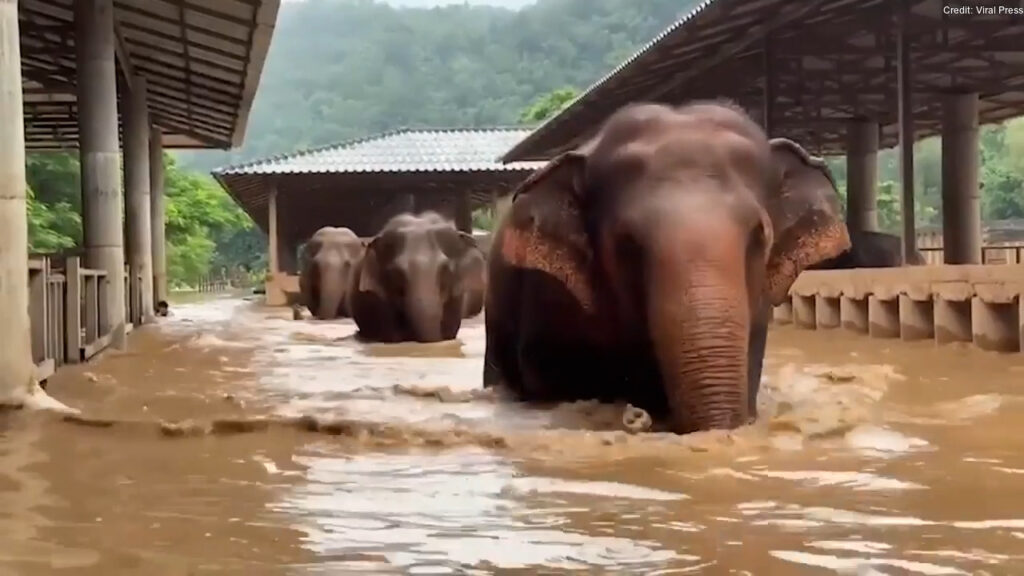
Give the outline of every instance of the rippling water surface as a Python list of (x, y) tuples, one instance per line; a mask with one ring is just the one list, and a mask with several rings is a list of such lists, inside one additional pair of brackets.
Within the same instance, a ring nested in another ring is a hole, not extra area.
[(0, 574), (535, 574), (539, 573), (742, 574), (1024, 574), (1024, 364), (1018, 356), (1000, 356), (958, 348), (883, 342), (849, 335), (772, 328), (759, 423), (741, 430), (679, 437), (662, 433), (629, 434), (622, 425), (624, 407), (581, 403), (544, 408), (517, 406), (479, 390), (484, 334), (479, 318), (465, 323), (457, 341), (431, 345), (365, 345), (355, 340), (350, 322), (293, 321), (287, 309), (266, 309), (237, 298), (180, 304), (161, 324), (134, 332), (128, 352), (108, 354), (98, 362), (62, 371), (48, 386), (52, 395), (84, 412), (75, 422), (29, 414), (0, 414)]

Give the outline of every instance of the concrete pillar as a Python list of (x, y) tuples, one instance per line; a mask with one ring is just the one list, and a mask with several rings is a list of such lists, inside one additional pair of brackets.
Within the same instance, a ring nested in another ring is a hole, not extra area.
[(166, 221), (164, 180), (165, 176), (163, 160), (162, 135), (158, 128), (153, 127), (150, 133), (149, 158), (150, 180), (150, 199), (152, 259), (153, 277), (153, 302), (166, 301), (168, 296), (165, 246), (166, 240), (165, 225)]
[(28, 283), (28, 240), (26, 206), (25, 153), (20, 44), (17, 2), (9, 0), (0, 0), (0, 343), (0, 405), (20, 404), (31, 387), (34, 375), (34, 366), (32, 360)]
[(899, 8), (897, 36), (897, 91), (899, 132), (902, 238), (904, 262), (911, 262), (916, 253), (916, 232), (914, 190), (914, 152), (913, 148), (915, 137), (912, 81), (911, 42), (907, 30), (909, 17), (907, 3), (903, 1)]
[(512, 194), (510, 193), (497, 197), (494, 202), (495, 216), (495, 224), (501, 222), (505, 215), (511, 207), (512, 203)]
[(812, 329), (816, 329), (817, 325), (816, 312), (816, 296), (810, 296), (794, 295), (792, 298), (792, 311), (793, 309), (792, 320), (794, 325), (801, 328)]
[(100, 329), (112, 331), (112, 346), (123, 349), (125, 345), (125, 326), (124, 249), (122, 235), (122, 216), (123, 208), (120, 190), (118, 120), (112, 0), (80, 0), (75, 2), (77, 65), (78, 74), (77, 101), (79, 120), (83, 231), (86, 267), (106, 270), (108, 281), (105, 306), (106, 324)]
[(279, 270), (280, 274), (298, 274), (298, 242), (291, 239), (288, 235), (281, 233), (279, 226), (278, 235), (278, 246), (277, 255)]
[(775, 81), (773, 54), (771, 48), (771, 37), (769, 33), (764, 39), (762, 45), (762, 68), (764, 79), (762, 90), (762, 122), (765, 134), (771, 137), (775, 131), (774, 121), (775, 115)]
[(900, 325), (898, 299), (882, 299), (870, 294), (868, 300), (868, 319), (870, 336), (877, 338), (900, 338)]
[(866, 120), (851, 121), (847, 128), (847, 147), (846, 151), (847, 173), (847, 227), (852, 231), (878, 231), (877, 188), (877, 155), (879, 143), (879, 127), (877, 122)]
[(271, 189), (268, 200), (268, 260), (269, 272), (272, 277), (276, 277), (280, 272), (278, 252), (279, 248), (278, 229), (277, 198), (277, 193), (276, 189)]
[(945, 264), (982, 264), (982, 236), (979, 189), (978, 184), (979, 162), (978, 95), (974, 93), (946, 95), (944, 100), (941, 144), (942, 158), (942, 207), (944, 260)]
[(472, 234), (472, 214), (470, 193), (467, 191), (462, 191), (457, 194), (455, 200), (455, 223), (458, 230)]
[(859, 299), (846, 296), (840, 298), (840, 314), (842, 323), (842, 327), (846, 330), (857, 333), (865, 334), (869, 334), (868, 307), (868, 298), (863, 298)]
[(126, 227), (128, 231), (128, 258), (131, 278), (141, 277), (141, 316), (143, 324), (154, 321), (152, 247), (150, 172), (150, 129), (145, 78), (138, 77), (133, 79), (131, 91), (123, 99), (126, 104), (124, 112), (124, 153), (126, 212)]
[(841, 327), (841, 312), (840, 299), (836, 297), (828, 297), (818, 294), (816, 297), (815, 307), (816, 325), (816, 329), (832, 329)]

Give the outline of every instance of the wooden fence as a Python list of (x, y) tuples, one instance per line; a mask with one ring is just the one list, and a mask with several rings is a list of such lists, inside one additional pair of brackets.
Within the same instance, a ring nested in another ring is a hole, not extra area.
[[(87, 361), (109, 346), (112, 338), (112, 327), (105, 304), (109, 283), (106, 271), (83, 268), (79, 256), (32, 256), (29, 261), (29, 287), (33, 361), (37, 368), (37, 377), (41, 382), (47, 380), (60, 366)], [(132, 282), (126, 273), (126, 331), (141, 321), (141, 276)]]

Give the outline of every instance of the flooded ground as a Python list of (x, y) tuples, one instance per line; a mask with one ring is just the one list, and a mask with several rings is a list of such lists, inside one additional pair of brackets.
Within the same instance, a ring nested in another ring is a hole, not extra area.
[(84, 412), (76, 423), (27, 413), (0, 416), (0, 575), (369, 574), (707, 573), (712, 574), (1024, 574), (1024, 365), (1020, 357), (777, 328), (772, 331), (760, 423), (730, 434), (632, 435), (622, 430), (622, 408), (583, 404), (530, 410), (479, 392), (483, 347), (482, 321), (465, 324), (458, 343), (368, 346), (355, 342), (349, 322), (293, 321), (288, 309), (269, 310), (236, 298), (179, 304), (168, 319), (132, 334), (129, 351), (61, 372), (48, 386), (52, 395)]

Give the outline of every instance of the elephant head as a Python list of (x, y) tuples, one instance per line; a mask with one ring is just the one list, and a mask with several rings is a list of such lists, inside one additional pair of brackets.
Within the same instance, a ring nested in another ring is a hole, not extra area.
[[(696, 103), (676, 108), (653, 104), (629, 105), (612, 114), (595, 137), (581, 147), (557, 157), (522, 184), (515, 194), (552, 194), (566, 207), (567, 229), (581, 231), (589, 254), (588, 288), (577, 293), (592, 293), (628, 347), (648, 350), (651, 362), (658, 367), (675, 431), (736, 427), (749, 421), (751, 409), (748, 369), (760, 370), (764, 347), (751, 345), (760, 322), (766, 328), (765, 310), (781, 302), (801, 271), (849, 248), (850, 240), (840, 214), (837, 192), (827, 167), (794, 142), (783, 139), (768, 140), (761, 128), (740, 109), (724, 103)], [(562, 267), (556, 255), (532, 248), (525, 251), (518, 265), (542, 270), (559, 279)]]
[(399, 332), (419, 342), (432, 342), (454, 338), (461, 324), (464, 294), (467, 286), (463, 280), (474, 252), (480, 252), (472, 236), (456, 229), (453, 224), (432, 211), (418, 215), (404, 214), (392, 218), (367, 246), (357, 287), (358, 291), (372, 293), (385, 303)]
[(303, 247), (301, 255), (302, 267), (300, 275), (300, 291), (305, 304), (316, 319), (326, 320), (349, 315), (346, 304), (346, 293), (353, 268), (362, 256), (364, 244), (350, 229), (342, 227), (323, 227), (315, 232)]

